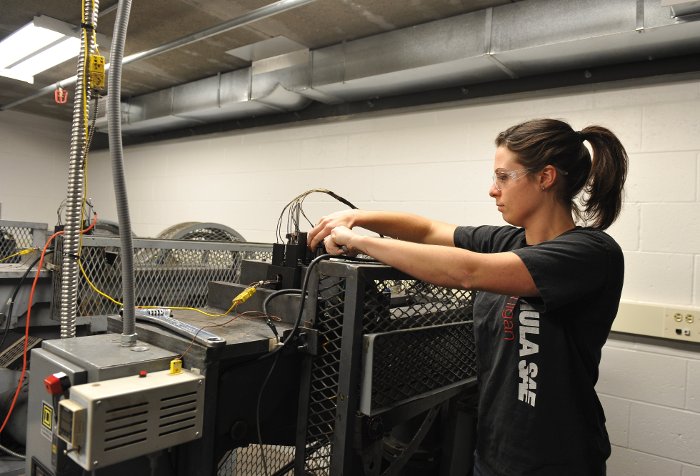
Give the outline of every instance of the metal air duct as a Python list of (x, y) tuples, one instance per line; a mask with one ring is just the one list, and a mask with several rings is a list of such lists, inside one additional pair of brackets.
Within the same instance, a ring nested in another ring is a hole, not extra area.
[(671, 9), (660, 5), (659, 0), (526, 0), (376, 35), (311, 51), (301, 50), (253, 62), (251, 67), (131, 99), (125, 107), (124, 132), (155, 132), (164, 129), (301, 109), (312, 100), (333, 104), (463, 85), (478, 84), (556, 72), (670, 57), (700, 52), (700, 22), (681, 22), (672, 17)]

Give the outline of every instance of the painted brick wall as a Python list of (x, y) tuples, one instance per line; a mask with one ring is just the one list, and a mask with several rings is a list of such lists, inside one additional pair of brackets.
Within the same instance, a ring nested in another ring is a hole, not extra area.
[[(250, 241), (273, 242), (275, 224), (284, 205), (300, 192), (317, 187), (329, 188), (362, 208), (405, 210), (460, 224), (502, 223), (489, 194), (494, 136), (509, 125), (538, 116), (567, 119), (576, 129), (596, 123), (614, 130), (627, 148), (631, 160), (625, 207), (619, 221), (609, 230), (625, 250), (627, 270), (623, 298), (630, 301), (700, 306), (700, 81), (677, 81), (643, 86), (595, 86), (418, 111), (248, 131), (131, 147), (125, 149), (127, 181), (133, 229), (139, 236), (154, 236), (173, 224), (188, 221), (216, 221), (236, 229)], [(608, 427), (614, 447), (609, 464), (609, 476), (700, 476), (700, 346), (672, 344), (661, 340), (612, 335), (604, 350), (598, 389), (608, 418)], [(65, 193), (63, 156), (53, 150), (61, 140), (57, 138), (41, 146), (24, 144), (36, 136), (18, 139), (9, 134), (10, 150), (23, 154), (12, 181), (2, 177), (3, 218), (53, 222), (61, 194)], [(116, 220), (108, 153), (92, 152), (90, 159), (90, 195), (103, 218)], [(325, 196), (309, 197), (304, 206), (311, 221), (343, 206)], [(28, 205), (32, 192), (17, 184), (35, 176), (46, 189), (43, 200), (51, 203), (38, 208)], [(14, 160), (14, 154), (2, 152), (2, 161)], [(58, 167), (46, 157), (60, 161)]]
[(666, 476), (700, 476), (700, 355), (698, 347), (687, 344), (661, 344), (658, 340), (640, 337), (613, 336), (604, 347), (600, 378), (597, 389), (607, 417), (607, 427), (613, 448), (613, 453), (608, 463), (609, 475)]
[(66, 195), (70, 144), (70, 124), (12, 111), (0, 111), (0, 202), (2, 206), (1, 219), (40, 222), (52, 225), (56, 222), (56, 210)]

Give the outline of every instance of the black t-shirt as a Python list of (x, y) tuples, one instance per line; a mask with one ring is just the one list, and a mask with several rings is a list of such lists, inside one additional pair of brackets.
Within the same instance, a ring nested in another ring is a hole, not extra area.
[(594, 389), (597, 379), (602, 347), (606, 340), (618, 308), (623, 281), (624, 265), (622, 250), (611, 237), (602, 231), (578, 227), (550, 241), (528, 247), (523, 228), (483, 226), (479, 227), (458, 227), (454, 234), (455, 246), (483, 253), (513, 251), (523, 260), (541, 295), (533, 298), (478, 292), (475, 300), (474, 325), (478, 357), (478, 378), (480, 389), (477, 438), (477, 453), (483, 465), (499, 476), (601, 476), (610, 449), (603, 410)]

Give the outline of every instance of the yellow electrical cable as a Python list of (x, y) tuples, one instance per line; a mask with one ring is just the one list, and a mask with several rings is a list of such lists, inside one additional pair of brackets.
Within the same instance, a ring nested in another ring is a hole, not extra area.
[(98, 289), (92, 282), (87, 275), (81, 261), (78, 257), (78, 263), (80, 270), (87, 282), (91, 289), (93, 289), (96, 293), (112, 302), (113, 303), (119, 306), (122, 306), (122, 303), (116, 300), (110, 296)]
[[(175, 310), (185, 310), (197, 312), (210, 317), (226, 317), (241, 303), (246, 300), (235, 300), (239, 297), (233, 299), (233, 301), (231, 306), (223, 313), (210, 313), (203, 310), (191, 307), (169, 306), (135, 306), (140, 309), (151, 309), (165, 307)], [(118, 306), (123, 306), (123, 304), (97, 288), (89, 278), (79, 257), (78, 261), (79, 267), (82, 274), (91, 289), (101, 296), (107, 299)]]
[(33, 251), (38, 251), (38, 248), (32, 247), (34, 248), (26, 248), (19, 251), (15, 253), (0, 259), (0, 263), (16, 256), (20, 256), (28, 254), (32, 252)]

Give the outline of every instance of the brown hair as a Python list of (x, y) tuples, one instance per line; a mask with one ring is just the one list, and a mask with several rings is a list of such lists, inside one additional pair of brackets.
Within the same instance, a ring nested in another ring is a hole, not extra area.
[[(599, 126), (590, 126), (575, 132), (567, 122), (551, 119), (537, 119), (515, 125), (500, 133), (495, 140), (496, 146), (504, 146), (516, 154), (520, 163), (530, 171), (540, 171), (547, 165), (555, 166), (559, 172), (556, 187), (558, 198), (569, 205), (575, 216), (596, 229), (606, 229), (615, 221), (621, 210), (623, 195), (623, 187), (626, 179), (628, 159), (626, 152), (618, 138), (609, 129)], [(581, 201), (581, 207), (575, 202), (575, 198), (582, 190), (586, 195)], [(584, 139), (589, 142), (593, 151), (593, 161), (588, 150), (583, 143)]]

